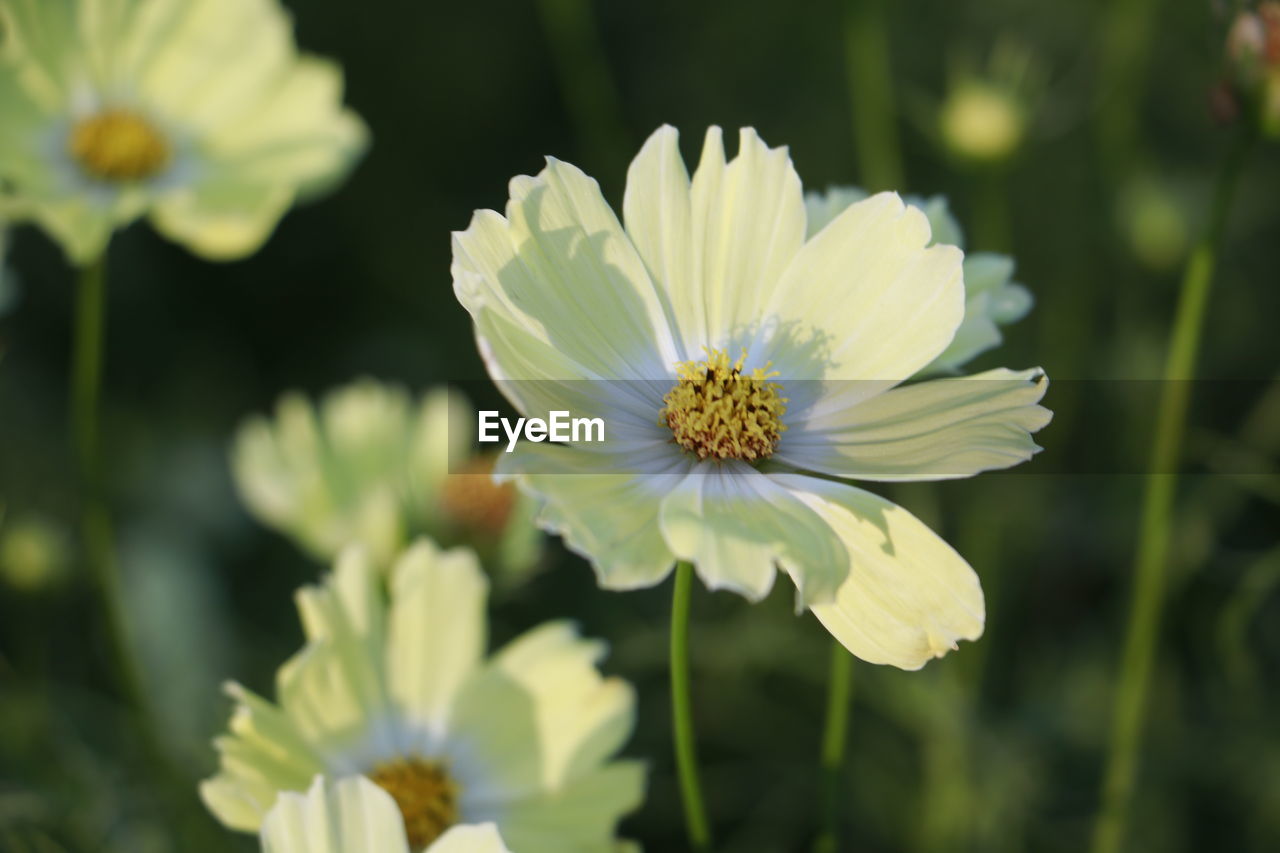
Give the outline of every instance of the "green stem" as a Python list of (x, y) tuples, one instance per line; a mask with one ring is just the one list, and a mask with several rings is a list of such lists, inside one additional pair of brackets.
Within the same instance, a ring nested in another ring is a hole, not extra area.
[(693, 565), (682, 561), (676, 566), (672, 610), (670, 654), (670, 667), (675, 755), (687, 829), (691, 848), (696, 851), (706, 851), (711, 849), (711, 836), (699, 780), (694, 725), (692, 715), (688, 661), (688, 628), (693, 575)]
[(1242, 131), (1225, 163), (1217, 183), (1209, 227), (1189, 259), (1183, 280), (1169, 345), (1142, 508), (1129, 619), (1115, 701), (1108, 757), (1104, 777), (1101, 807), (1096, 820), (1092, 846), (1093, 853), (1116, 853), (1124, 847), (1126, 818), (1132, 798), (1143, 725), (1164, 600), (1172, 512), (1190, 389), (1214, 270), (1232, 200), (1253, 140), (1252, 132)]
[(903, 190), (903, 170), (891, 84), (892, 72), (885, 0), (846, 0), (845, 33), (845, 59), (852, 113), (853, 131), (860, 180), (868, 191)]
[(99, 419), (105, 334), (106, 255), (81, 268), (75, 314), (71, 410), (73, 437), (79, 470), (82, 495), (82, 534), (86, 561), (96, 586), (104, 616), (108, 654), (124, 697), (138, 712), (144, 707), (141, 675), (128, 641), (119, 573), (114, 556), (113, 534), (106, 503), (100, 447)]
[(1108, 88), (1101, 96), (1097, 126), (1104, 163), (1111, 178), (1117, 180), (1128, 173), (1138, 153), (1140, 104), (1153, 37), (1157, 28), (1153, 25), (1162, 0), (1116, 0), (1108, 5), (1103, 24), (1099, 78)]
[(833, 640), (831, 646), (828, 697), (820, 759), (822, 773), (821, 832), (814, 847), (815, 853), (836, 853), (840, 848), (841, 804), (846, 748), (853, 688), (854, 657), (837, 641)]

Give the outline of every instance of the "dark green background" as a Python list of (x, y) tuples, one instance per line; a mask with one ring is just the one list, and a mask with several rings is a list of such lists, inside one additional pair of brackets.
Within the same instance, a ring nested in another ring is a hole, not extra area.
[[(510, 176), (536, 172), (547, 153), (583, 166), (619, 204), (626, 164), (649, 131), (672, 122), (692, 160), (706, 125), (755, 126), (770, 144), (787, 144), (807, 187), (860, 181), (840, 2), (591, 3), (609, 79), (579, 54), (554, 52), (542, 12), (579, 8), (575, 2), (429, 3), (294, 1), (300, 44), (345, 64), (350, 102), (372, 127), (372, 150), (338, 194), (290, 213), (264, 251), (241, 264), (205, 265), (138, 225), (113, 243), (105, 420), (112, 490), (135, 621), (175, 762), (192, 783), (215, 766), (209, 742), (230, 709), (216, 685), (231, 676), (268, 693), (274, 668), (301, 642), (290, 595), (318, 569), (237, 508), (224, 457), (235, 424), (291, 387), (317, 393), (362, 374), (415, 386), (483, 377), (466, 314), (451, 296), (448, 237), (479, 207), (502, 208)], [(1130, 251), (1119, 199), (1136, 176), (1151, 175), (1178, 201), (1191, 235), (1202, 230), (1212, 180), (1232, 132), (1210, 119), (1209, 91), (1221, 76), (1223, 23), (1208, 1), (1160, 2), (1120, 44), (1151, 44), (1134, 101), (1105, 69), (1103, 40), (1114, 25), (1109, 2), (917, 2), (894, 3), (888, 20), (906, 193), (948, 193), (975, 249), (1010, 249), (1037, 306), (978, 367), (1042, 365), (1058, 384), (1045, 401), (1060, 414), (1039, 441), (1092, 474), (1062, 463), (968, 481), (890, 490), (970, 558), (987, 590), (989, 626), (982, 640), (914, 675), (859, 664), (846, 791), (849, 850), (1083, 850), (1096, 803), (1126, 607), (1141, 481), (1156, 391), (1117, 404), (1088, 405), (1112, 380), (1158, 378), (1179, 269), (1148, 269)], [(1129, 850), (1274, 850), (1280, 847), (1280, 575), (1278, 542), (1280, 391), (1266, 381), (1238, 387), (1221, 406), (1197, 408), (1178, 513), (1169, 591)], [(90, 587), (74, 561), (60, 581), (34, 593), (0, 585), (0, 840), (41, 836), (67, 850), (253, 849), (190, 809), (195, 787), (168, 790), (153, 780), (107, 679)], [(694, 603), (694, 691), (710, 807), (723, 850), (803, 850), (813, 840), (828, 637), (813, 617), (794, 617), (788, 583), (761, 606), (699, 588)], [(11, 519), (37, 512), (73, 534), (76, 504), (65, 426), (72, 273), (42, 235), (20, 230), (12, 260), (23, 280), (23, 302), (0, 323), (0, 494)], [(572, 617), (614, 649), (607, 666), (640, 688), (639, 730), (627, 751), (652, 763), (649, 801), (624, 828), (654, 851), (681, 849), (682, 829), (671, 770), (665, 664), (667, 588), (622, 595), (598, 591), (588, 567), (552, 544), (550, 568), (520, 593), (494, 602), (495, 643), (548, 618)], [(1280, 295), (1276, 233), (1280, 164), (1271, 146), (1252, 159), (1232, 217), (1206, 328), (1199, 374), (1210, 379), (1275, 379)], [(1015, 162), (994, 175), (949, 159), (928, 131), (929, 111), (946, 90), (948, 67), (1011, 36), (1031, 50), (1044, 81), (1032, 96), (1030, 136)], [(1107, 147), (1116, 114), (1132, 116), (1138, 132), (1127, 145)], [(1246, 447), (1252, 455), (1222, 463), (1221, 448)]]

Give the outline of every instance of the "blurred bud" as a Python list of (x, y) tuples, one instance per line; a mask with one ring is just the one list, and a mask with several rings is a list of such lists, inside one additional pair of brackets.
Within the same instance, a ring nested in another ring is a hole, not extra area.
[(943, 139), (952, 152), (964, 159), (981, 162), (999, 162), (1009, 159), (1021, 144), (1025, 129), (1025, 117), (1020, 105), (1006, 93), (980, 82), (970, 82), (952, 91), (943, 105), (940, 118)]
[(25, 592), (35, 592), (57, 586), (66, 576), (71, 554), (70, 538), (63, 528), (47, 518), (33, 514), (6, 520), (0, 528), (0, 575), (9, 586)]
[(1135, 257), (1146, 267), (1155, 271), (1167, 271), (1177, 267), (1187, 251), (1190, 229), (1188, 211), (1183, 201), (1166, 183), (1154, 178), (1140, 176), (1130, 181), (1120, 195), (1119, 215), (1122, 231)]
[[(1254, 117), (1262, 134), (1269, 136), (1280, 136), (1280, 2), (1268, 0), (1252, 8), (1238, 12), (1230, 25), (1225, 42), (1226, 76), (1238, 109)], [(1214, 100), (1215, 115), (1223, 117), (1219, 108), (1222, 97)]]
[(996, 164), (1012, 159), (1026, 139), (1031, 123), (1030, 104), (1034, 102), (1039, 77), (1035, 70), (1033, 54), (1028, 48), (1007, 39), (998, 43), (980, 70), (971, 62), (953, 69), (948, 92), (939, 109), (937, 120), (941, 141), (949, 152), (961, 160), (976, 164)]
[(1260, 72), (1266, 52), (1267, 40), (1266, 30), (1260, 15), (1251, 11), (1243, 11), (1238, 13), (1230, 28), (1227, 39), (1227, 57), (1237, 78), (1249, 78)]

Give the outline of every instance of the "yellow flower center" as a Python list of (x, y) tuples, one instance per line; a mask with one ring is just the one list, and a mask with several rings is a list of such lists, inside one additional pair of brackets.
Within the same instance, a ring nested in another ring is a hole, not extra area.
[(756, 460), (767, 458), (773, 454), (786, 427), (782, 422), (787, 399), (780, 396), (781, 386), (768, 380), (779, 374), (768, 371), (769, 365), (743, 374), (746, 351), (732, 364), (724, 351), (706, 349), (706, 359), (700, 362), (682, 362), (677, 365), (679, 380), (665, 397), (659, 420), (671, 429), (676, 443), (701, 458)]
[(407, 838), (412, 849), (421, 850), (433, 842), (459, 820), (458, 787), (440, 764), (410, 756), (377, 765), (366, 775), (376, 784), (389, 793), (396, 803), (403, 817)]
[(515, 501), (514, 487), (511, 483), (495, 484), (491, 477), (497, 457), (491, 453), (472, 458), (459, 470), (447, 476), (442, 491), (442, 504), (445, 513), (453, 523), (467, 531), (497, 536), (504, 530)]
[(167, 166), (171, 157), (170, 148), (165, 138), (147, 119), (127, 109), (110, 108), (79, 121), (73, 127), (68, 139), (68, 150), (85, 174), (102, 181), (125, 182), (139, 181), (155, 176)]

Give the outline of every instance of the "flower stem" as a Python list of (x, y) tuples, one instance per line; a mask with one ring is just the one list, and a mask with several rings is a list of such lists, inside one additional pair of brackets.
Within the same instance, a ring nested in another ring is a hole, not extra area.
[(672, 608), (670, 655), (670, 667), (675, 755), (686, 824), (691, 848), (696, 851), (708, 851), (711, 847), (711, 835), (702, 795), (697, 762), (695, 736), (690, 697), (690, 683), (688, 663), (688, 630), (693, 571), (691, 563), (681, 561), (676, 566)]
[(852, 112), (853, 132), (859, 171), (859, 179), (868, 191), (902, 190), (903, 170), (891, 84), (892, 74), (885, 0), (845, 0), (845, 58)]
[(1112, 727), (1100, 809), (1094, 828), (1093, 853), (1116, 853), (1124, 847), (1125, 823), (1133, 793), (1137, 762), (1164, 598), (1171, 522), (1179, 461), (1192, 378), (1216, 260), (1236, 187), (1254, 138), (1252, 131), (1242, 130), (1222, 169), (1216, 186), (1209, 228), (1188, 259), (1172, 329), (1143, 499), (1138, 545), (1134, 565), (1134, 585), (1113, 714)]
[(96, 586), (104, 616), (108, 653), (124, 698), (138, 712), (144, 707), (140, 670), (131, 652), (127, 637), (120, 580), (114, 557), (113, 533), (106, 505), (99, 434), (99, 419), (105, 334), (106, 254), (80, 269), (75, 315), (71, 409), (73, 438), (80, 478), (82, 511), (82, 535), (86, 561)]
[(1158, 31), (1155, 20), (1163, 0), (1116, 0), (1108, 5), (1101, 32), (1099, 80), (1104, 82), (1107, 91), (1101, 93), (1097, 126), (1104, 164), (1111, 179), (1120, 180), (1130, 169), (1139, 151), (1139, 110), (1153, 38)]
[(821, 832), (814, 847), (815, 853), (835, 853), (840, 849), (841, 797), (844, 764), (853, 687), (854, 657), (837, 641), (832, 641), (831, 648), (827, 709), (820, 758), (822, 774), (821, 821)]

